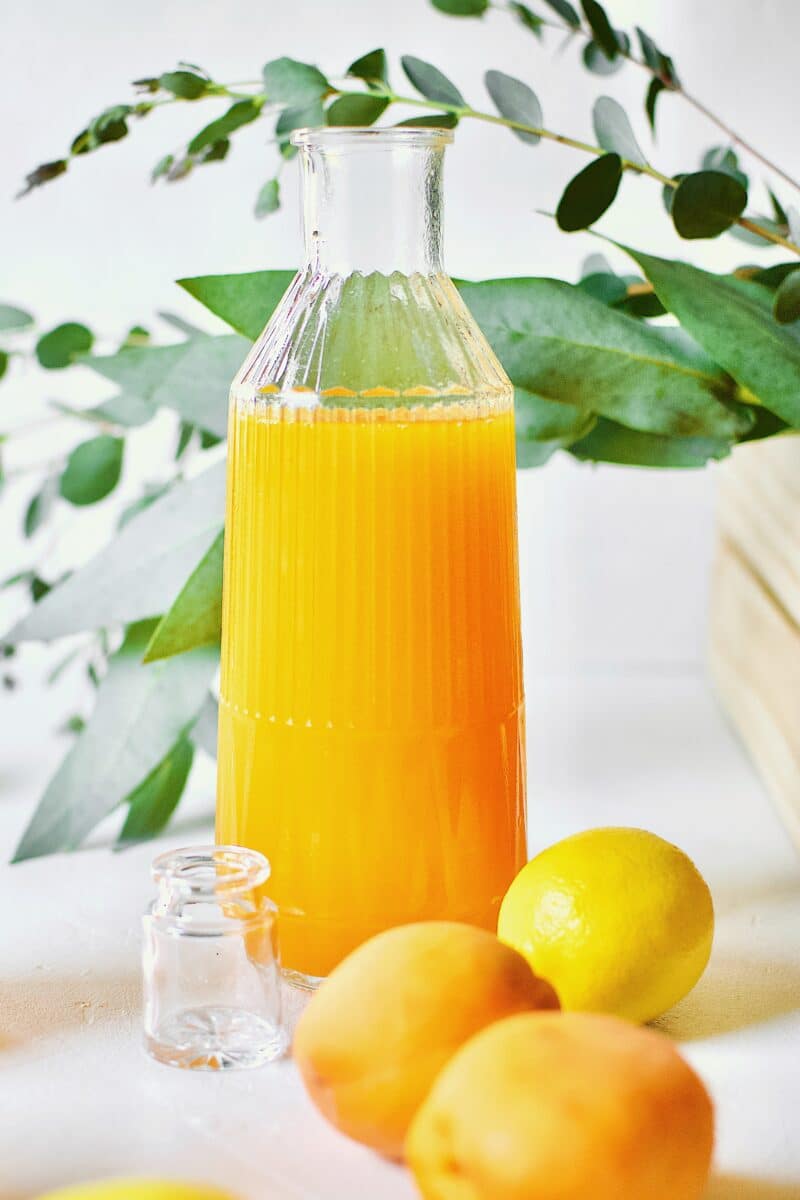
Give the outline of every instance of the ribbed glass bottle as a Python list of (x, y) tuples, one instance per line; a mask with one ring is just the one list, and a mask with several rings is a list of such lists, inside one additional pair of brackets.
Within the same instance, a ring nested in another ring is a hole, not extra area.
[(325, 975), (355, 946), (378, 930), (416, 920), (447, 918), (494, 928), (501, 896), (525, 859), (523, 694), (520, 639), (512, 387), (441, 265), (441, 168), (448, 132), (430, 129), (330, 129), (295, 134), (304, 178), (307, 260), (238, 374), (231, 391), (219, 753), (218, 840), (262, 850), (273, 864), (270, 893), (279, 906), (283, 966), (303, 983)]

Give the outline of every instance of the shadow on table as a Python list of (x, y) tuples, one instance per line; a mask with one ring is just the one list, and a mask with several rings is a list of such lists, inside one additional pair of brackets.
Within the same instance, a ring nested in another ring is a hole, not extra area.
[(678, 1040), (690, 1041), (731, 1033), (800, 1010), (800, 963), (789, 961), (773, 961), (729, 953), (716, 953), (703, 978), (686, 998), (655, 1022), (656, 1026)]
[[(139, 1018), (141, 1008), (140, 975), (121, 971), (113, 974), (89, 972), (72, 976), (39, 971), (15, 980), (0, 980), (0, 1011), (2, 1018), (0, 1029), (0, 1052), (60, 1032), (65, 1032), (103, 1022)], [(0, 1190), (0, 1200), (6, 1199)]]
[(714, 1178), (711, 1182), (703, 1200), (797, 1200), (800, 1195), (800, 1183), (781, 1183), (749, 1177), (729, 1175), (725, 1174)]

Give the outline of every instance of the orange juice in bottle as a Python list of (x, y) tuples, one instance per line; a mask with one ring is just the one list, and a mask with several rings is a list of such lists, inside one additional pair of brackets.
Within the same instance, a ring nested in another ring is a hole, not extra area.
[(440, 265), (441, 161), (449, 133), (431, 129), (330, 129), (295, 134), (305, 175), (307, 260), (234, 382), (231, 393), (219, 749), (217, 840), (261, 849), (272, 861), (271, 895), (279, 905), (283, 967), (300, 983), (312, 984), (372, 933), (409, 921), (447, 918), (494, 928), (501, 897), (525, 859), (524, 740), (516, 527), (513, 389)]

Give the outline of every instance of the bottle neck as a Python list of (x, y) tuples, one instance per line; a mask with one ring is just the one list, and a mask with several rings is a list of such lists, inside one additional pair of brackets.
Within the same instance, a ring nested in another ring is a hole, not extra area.
[(442, 272), (442, 172), (444, 147), (452, 138), (445, 130), (389, 129), (333, 129), (300, 131), (294, 139), (301, 153), (306, 266), (316, 272), (346, 276), (355, 272), (391, 274), (434, 274)]

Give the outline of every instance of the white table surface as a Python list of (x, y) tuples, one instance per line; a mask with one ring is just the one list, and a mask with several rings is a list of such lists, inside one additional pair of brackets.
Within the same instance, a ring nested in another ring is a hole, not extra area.
[[(252, 1072), (214, 1074), (182, 1072), (150, 1062), (139, 1047), (139, 916), (151, 894), (148, 867), (154, 845), (115, 855), (101, 847), (0, 869), (0, 1200), (25, 1200), (50, 1187), (115, 1174), (152, 1174), (207, 1181), (228, 1187), (243, 1200), (411, 1200), (415, 1193), (407, 1174), (333, 1132), (314, 1112), (289, 1061)], [(718, 1121), (717, 1165), (708, 1200), (785, 1200), (800, 1197), (800, 863), (702, 678), (668, 674), (599, 676), (540, 679), (529, 691), (530, 820), (532, 851), (575, 830), (608, 823), (645, 826), (677, 842), (692, 855), (712, 886), (717, 910), (717, 935), (710, 967), (693, 994), (661, 1021), (708, 1084), (716, 1101)], [(42, 732), (42, 694), (34, 684), (12, 694), (15, 734), (0, 760), (0, 858), (5, 862), (64, 743)], [(202, 767), (193, 777), (191, 800), (161, 846), (208, 839), (213, 775)]]

